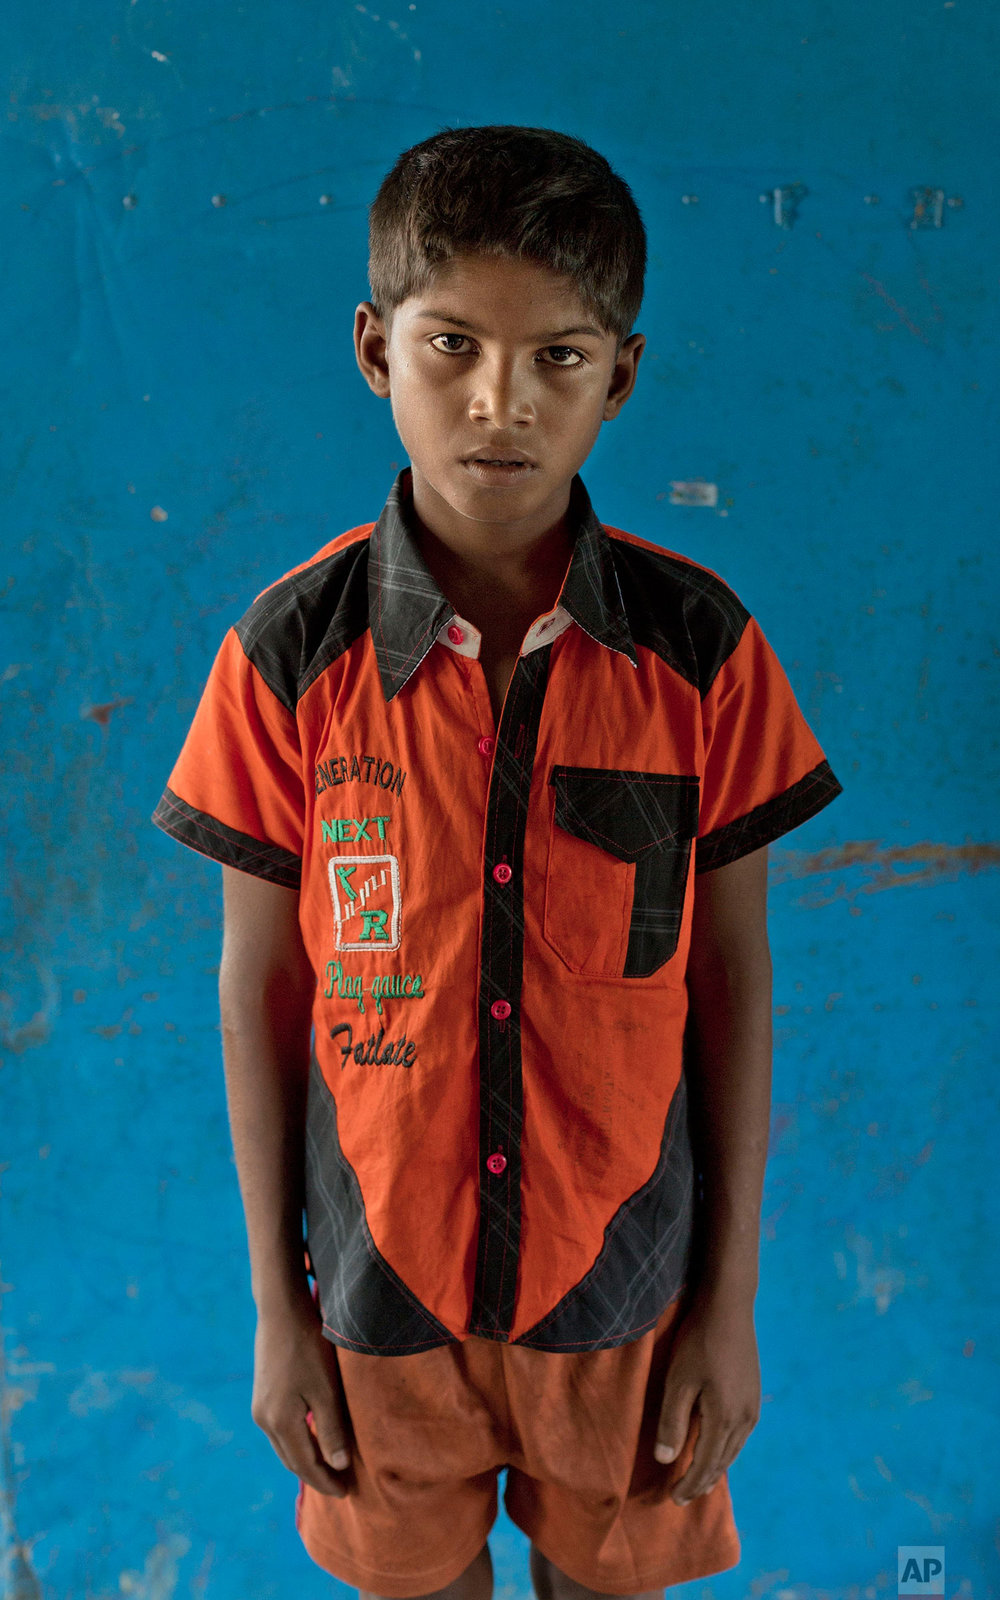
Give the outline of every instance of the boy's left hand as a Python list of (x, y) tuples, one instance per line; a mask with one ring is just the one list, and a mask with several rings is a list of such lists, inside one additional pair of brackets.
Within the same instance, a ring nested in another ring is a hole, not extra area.
[(761, 1381), (752, 1302), (725, 1300), (707, 1295), (695, 1299), (674, 1332), (654, 1452), (657, 1461), (675, 1460), (686, 1442), (694, 1412), (699, 1416), (700, 1424), (691, 1464), (672, 1489), (672, 1499), (680, 1505), (711, 1490), (739, 1452), (760, 1417)]

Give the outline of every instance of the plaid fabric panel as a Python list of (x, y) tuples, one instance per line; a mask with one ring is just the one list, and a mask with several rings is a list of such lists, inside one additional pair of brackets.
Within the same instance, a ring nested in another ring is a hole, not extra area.
[(602, 1249), (588, 1274), (539, 1322), (514, 1342), (542, 1350), (571, 1352), (615, 1346), (635, 1340), (655, 1324), (663, 1310), (685, 1285), (691, 1265), (696, 1209), (694, 1160), (688, 1117), (687, 1079), (683, 1071), (666, 1117), (659, 1161), (649, 1180), (621, 1206), (607, 1226)]
[(733, 591), (715, 574), (666, 551), (649, 550), (615, 538), (610, 543), (630, 632), (636, 643), (651, 650), (704, 696), (741, 638), (750, 615)]
[(818, 766), (779, 796), (758, 806), (745, 815), (698, 839), (696, 853), (696, 871), (700, 873), (726, 865), (770, 843), (819, 812), (842, 792), (842, 786), (824, 759)]
[[(524, 952), (523, 844), (539, 724), (551, 652), (548, 645), (517, 661), (498, 732), (489, 792), (486, 828), (487, 862), (508, 861), (512, 869), (512, 880), (501, 888), (488, 871), (485, 881), (479, 1011), (480, 1123), (480, 1220), (471, 1333), (485, 1338), (506, 1339), (514, 1318), (521, 1224), (521, 1141), (523, 1101), (520, 1007)], [(506, 1159), (505, 1170), (495, 1175), (486, 1166), (487, 1157), (498, 1150)], [(499, 1020), (490, 1011), (495, 1001), (507, 1002), (511, 1013)]]
[(165, 832), (191, 848), (223, 865), (234, 867), (284, 887), (298, 888), (301, 880), (301, 858), (276, 844), (267, 843), (227, 826), (219, 820), (196, 809), (177, 795), (167, 786), (152, 816), (152, 821)]
[(359, 1180), (344, 1156), (338, 1136), (336, 1104), (314, 1055), (310, 1072), (306, 1124), (305, 1190), (308, 1253), (315, 1275), (325, 1334), (336, 1344), (365, 1353), (399, 1356), (454, 1342), (453, 1336), (415, 1297), (377, 1250), (369, 1230)]
[(367, 574), (368, 540), (360, 540), (285, 577), (262, 593), (234, 627), (247, 656), (278, 699), (294, 715), (298, 700), (312, 682), (364, 632), (368, 625)]
[(433, 646), (441, 627), (453, 611), (419, 553), (412, 502), (404, 490), (404, 468), (394, 480), (385, 506), (372, 533), (368, 586), (371, 635), (386, 701), (392, 700)]
[(636, 865), (628, 945), (622, 977), (648, 977), (672, 957), (677, 948), (693, 837), (697, 831), (699, 783), (697, 776), (556, 766), (550, 780), (556, 790), (555, 819), (567, 832)]

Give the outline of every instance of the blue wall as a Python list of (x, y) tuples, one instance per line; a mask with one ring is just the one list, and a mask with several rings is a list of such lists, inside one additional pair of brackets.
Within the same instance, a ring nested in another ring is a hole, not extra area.
[[(351, 347), (353, 308), (366, 295), (366, 206), (397, 151), (447, 125), (505, 121), (555, 126), (594, 142), (633, 185), (651, 236), (638, 391), (583, 470), (599, 516), (706, 562), (730, 581), (764, 625), (847, 792), (833, 807), (772, 850), (777, 1047), (758, 1316), (765, 1398), (760, 1422), (729, 1474), (745, 1555), (738, 1569), (690, 1588), (701, 1597), (874, 1600), (895, 1595), (897, 1545), (945, 1545), (948, 1595), (996, 1595), (996, 1327), (996, 997), (995, 690), (997, 353), (996, 8), (978, 0), (678, 5), (651, 0), (610, 8), (564, 0), (465, 9), (436, 0), (206, 6), (189, 0), (6, 7), (7, 112), (3, 130), (3, 611), (1, 653), (7, 888), (2, 950), (2, 1239), (8, 1598), (328, 1597), (332, 1584), (302, 1552), (291, 1520), (294, 1485), (248, 1417), (253, 1312), (224, 1105), (215, 991), (220, 925), (219, 870), (162, 838), (148, 823), (223, 631), (261, 587), (344, 528), (376, 516), (402, 459), (388, 409), (363, 386)], [(525, 1539), (502, 1519), (492, 1539), (499, 1590), (528, 1594)], [(716, 484), (716, 505), (688, 505), (674, 483)]]

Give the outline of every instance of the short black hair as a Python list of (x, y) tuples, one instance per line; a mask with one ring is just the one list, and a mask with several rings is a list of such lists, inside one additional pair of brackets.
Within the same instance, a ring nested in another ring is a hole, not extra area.
[(491, 254), (531, 260), (573, 279), (587, 312), (622, 345), (632, 329), (642, 303), (647, 250), (645, 227), (630, 188), (604, 157), (580, 139), (554, 130), (514, 124), (445, 129), (404, 151), (383, 180), (369, 209), (369, 279), (372, 306), (389, 327), (394, 309), (412, 294), (425, 291), (441, 265), (459, 255)]

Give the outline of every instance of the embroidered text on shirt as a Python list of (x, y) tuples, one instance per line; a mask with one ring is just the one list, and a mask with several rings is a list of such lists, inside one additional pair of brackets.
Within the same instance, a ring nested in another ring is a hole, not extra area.
[(315, 765), (315, 791), (318, 796), (331, 787), (349, 782), (372, 783), (383, 789), (401, 795), (407, 773), (401, 768), (396, 769), (391, 761), (365, 754), (352, 756), (349, 763), (346, 755), (335, 756), (319, 762)]
[(383, 841), (386, 837), (385, 825), (391, 820), (389, 815), (371, 817), (323, 820), (321, 826), (321, 842), (341, 843), (346, 842), (358, 842), (362, 840), (370, 840), (373, 836), (368, 832), (369, 825), (377, 828), (378, 839)]
[[(424, 999), (425, 992), (423, 976), (419, 973), (397, 973), (374, 975), (370, 981), (369, 992), (379, 1016), (383, 1014), (382, 998), (397, 999)], [(341, 962), (331, 960), (326, 963), (327, 984), (323, 992), (326, 998), (332, 998), (335, 992), (340, 999), (353, 998), (356, 1002), (360, 1013), (365, 1013), (365, 981), (362, 975), (345, 973)]]
[(397, 1040), (388, 1042), (383, 1050), (382, 1046), (385, 1030), (381, 1027), (377, 1035), (371, 1034), (366, 1043), (353, 1044), (353, 1032), (351, 1023), (342, 1023), (329, 1030), (331, 1039), (336, 1041), (339, 1035), (346, 1033), (346, 1043), (337, 1044), (342, 1056), (342, 1071), (351, 1057), (358, 1065), (379, 1064), (392, 1064), (410, 1068), (415, 1061), (418, 1047), (414, 1040), (407, 1041), (406, 1032)]

